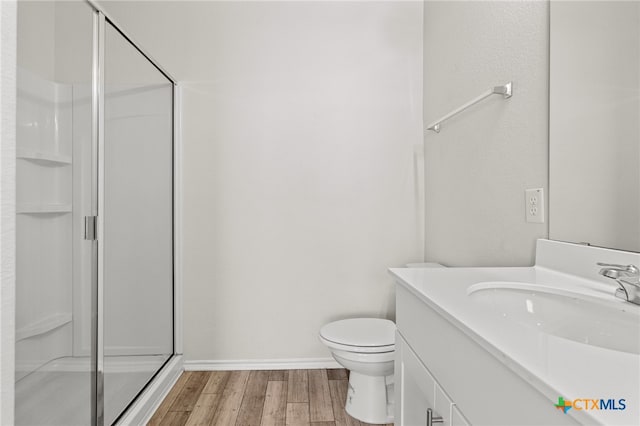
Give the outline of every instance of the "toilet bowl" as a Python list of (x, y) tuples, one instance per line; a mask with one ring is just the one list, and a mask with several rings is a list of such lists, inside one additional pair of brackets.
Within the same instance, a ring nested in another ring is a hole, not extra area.
[(395, 324), (390, 320), (371, 318), (356, 318), (337, 321), (327, 324), (321, 328), (319, 335), (320, 339), (329, 349), (335, 360), (342, 366), (350, 371), (349, 384), (345, 406), (346, 412), (353, 417), (366, 423), (379, 424), (393, 423), (394, 371), (395, 343)]

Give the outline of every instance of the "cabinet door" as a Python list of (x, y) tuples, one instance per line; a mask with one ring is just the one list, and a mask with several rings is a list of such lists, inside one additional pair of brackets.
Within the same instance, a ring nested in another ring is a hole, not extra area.
[(396, 399), (397, 403), (396, 424), (410, 426), (422, 425), (431, 426), (428, 419), (429, 411), (432, 417), (432, 425), (450, 426), (455, 425), (463, 426), (468, 424), (451, 399), (442, 388), (399, 333), (397, 333), (396, 340), (397, 357), (396, 362), (396, 373), (399, 380), (396, 384)]
[[(396, 339), (396, 348), (398, 355), (396, 367), (399, 380), (396, 384), (398, 391), (396, 398), (397, 403), (396, 424), (410, 426), (427, 425), (428, 410), (431, 410), (433, 418), (442, 417), (444, 422), (437, 424), (449, 425), (451, 402), (437, 384), (435, 380), (399, 334)], [(440, 397), (441, 405), (436, 402)]]

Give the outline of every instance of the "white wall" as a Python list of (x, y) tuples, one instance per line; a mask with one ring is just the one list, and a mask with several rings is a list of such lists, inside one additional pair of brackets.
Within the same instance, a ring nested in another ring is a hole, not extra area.
[(418, 2), (347, 3), (343, 2), (160, 2), (156, 3), (104, 2), (105, 8), (145, 49), (184, 84), (184, 300), (185, 356), (187, 360), (213, 360), (327, 358), (330, 354), (317, 340), (317, 330), (327, 321), (356, 315), (393, 316), (393, 283), (385, 268), (423, 259), (420, 160), (414, 153), (422, 141), (422, 4)]
[(547, 224), (525, 223), (524, 189), (548, 186), (548, 3), (536, 1), (488, 2), (428, 2), (424, 5), (424, 120), (427, 125), (441, 116), (494, 86), (513, 81), (514, 96), (507, 100), (494, 96), (442, 125), (441, 133), (428, 132), (425, 137), (426, 214), (425, 253), (427, 260), (441, 262), (451, 266), (532, 265), (536, 239), (547, 236)]
[(18, 40), (20, 47), (17, 53), (19, 66), (28, 69), (44, 79), (55, 81), (55, 12), (56, 6), (53, 1), (19, 1), (18, 24)]
[(629, 250), (640, 251), (640, 130), (638, 122), (640, 103), (638, 96), (640, 89), (640, 2), (553, 2), (551, 8), (551, 42), (550, 153), (551, 207), (550, 237), (559, 240), (575, 242), (588, 242), (594, 245)]
[(14, 386), (15, 314), (15, 149), (16, 91), (16, 2), (11, 0), (0, 1), (0, 424), (9, 425), (14, 424)]

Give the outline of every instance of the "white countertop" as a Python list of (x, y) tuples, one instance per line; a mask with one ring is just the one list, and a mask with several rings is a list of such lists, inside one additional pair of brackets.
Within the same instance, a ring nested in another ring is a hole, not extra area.
[[(626, 399), (626, 410), (570, 410), (566, 413), (582, 423), (599, 423), (609, 425), (640, 425), (640, 355), (618, 351), (577, 342), (542, 332), (534, 327), (510, 321), (497, 315), (467, 295), (467, 289), (475, 283), (493, 281), (508, 281), (547, 285), (574, 291), (612, 303), (627, 311), (640, 313), (640, 307), (614, 298), (615, 284), (574, 276), (539, 264), (533, 267), (511, 268), (395, 268), (390, 270), (398, 282), (480, 344), (508, 367), (549, 398), (550, 404), (555, 403), (560, 395), (567, 400), (582, 399)], [(595, 249), (600, 256), (612, 250)], [(640, 340), (640, 336), (629, 336), (629, 339)], [(601, 261), (610, 261), (611, 257), (606, 257)]]

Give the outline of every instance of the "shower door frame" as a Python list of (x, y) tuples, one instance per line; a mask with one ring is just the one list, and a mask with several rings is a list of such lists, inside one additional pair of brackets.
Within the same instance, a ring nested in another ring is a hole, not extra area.
[(92, 0), (85, 0), (94, 10), (92, 105), (92, 188), (92, 215), (96, 217), (96, 233), (92, 248), (92, 327), (91, 358), (95, 371), (92, 386), (92, 423), (97, 426), (104, 426), (104, 366), (104, 258), (104, 228), (103, 223), (105, 202), (104, 181), (105, 159), (104, 155), (105, 139), (105, 38), (107, 22), (173, 85), (172, 100), (172, 202), (173, 306), (173, 353), (140, 391), (135, 398), (116, 419), (115, 424), (128, 424), (134, 419), (142, 419), (148, 417), (177, 378), (176, 372), (180, 371), (182, 366), (182, 276), (181, 181), (182, 175), (181, 170), (180, 117), (180, 91), (175, 79), (148, 54), (97, 4)]

